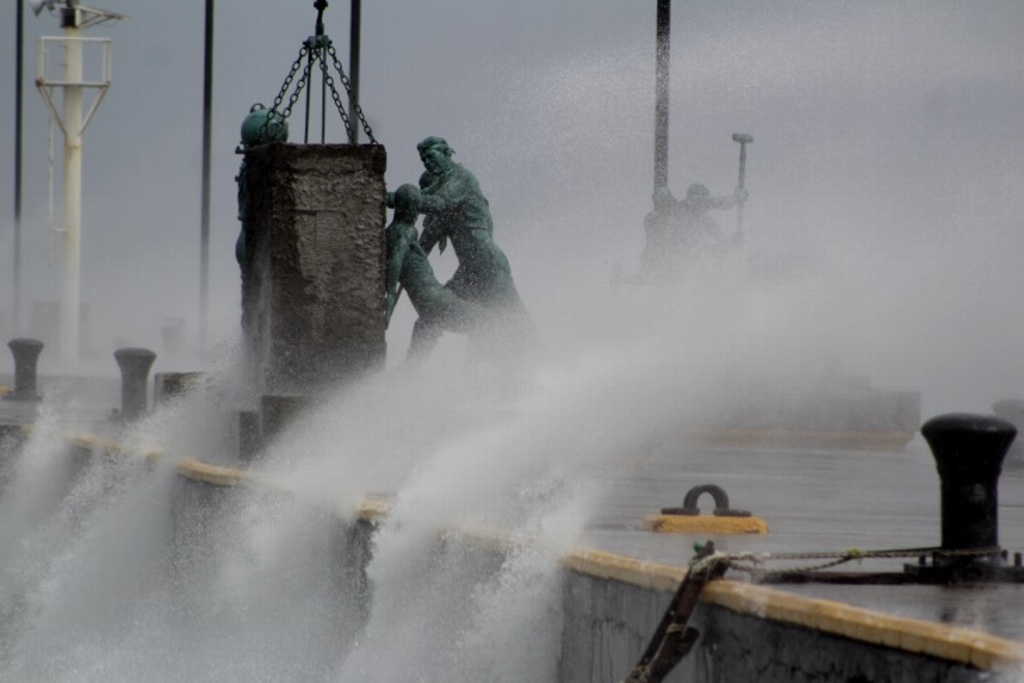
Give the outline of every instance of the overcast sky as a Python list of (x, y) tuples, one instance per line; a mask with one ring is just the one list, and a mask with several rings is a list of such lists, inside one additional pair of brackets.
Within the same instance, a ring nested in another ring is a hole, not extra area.
[[(1024, 206), (1020, 114), (1024, 109), (1024, 4), (1013, 0), (939, 1), (675, 0), (672, 31), (670, 185), (678, 197), (696, 180), (722, 195), (735, 186), (738, 150), (731, 133), (750, 132), (746, 254), (766, 268), (825, 270), (828, 281), (808, 281), (808, 288), (831, 292), (810, 308), (837, 316), (822, 338), (875, 329), (884, 335), (848, 342), (850, 355), (885, 383), (917, 382), (940, 367), (960, 384), (995, 375), (994, 394), (1024, 384), (1024, 378), (996, 369), (1015, 360), (1024, 344), (1018, 304)], [(414, 144), (427, 135), (444, 135), (481, 181), (494, 211), (497, 238), (508, 253), (525, 300), (540, 322), (556, 326), (600, 296), (612, 269), (636, 270), (652, 185), (655, 0), (521, 0), (514, 2), (395, 0), (363, 3), (362, 103), (377, 138), (389, 151), (388, 185), (415, 181), (420, 171)], [(90, 307), (92, 344), (104, 354), (117, 343), (159, 347), (162, 321), (181, 316), (195, 344), (198, 305), (203, 3), (96, 0), (131, 19), (102, 25), (88, 33), (114, 39), (114, 84), (84, 137), (83, 299)], [(271, 103), (315, 20), (312, 2), (217, 0), (216, 23), (211, 264), (211, 335), (215, 341), (233, 339), (238, 323), (238, 274), (232, 251), (237, 231), (234, 182), (240, 122), (253, 102)], [(27, 333), (32, 302), (56, 298), (60, 270), (46, 266), (47, 111), (34, 86), (36, 37), (60, 33), (56, 17), (26, 15), (22, 324), (17, 333)], [(11, 336), (15, 4), (0, 9), (0, 103), (0, 243), (7, 335)], [(348, 64), (348, 3), (333, 0), (324, 17), (343, 63)], [(344, 141), (339, 119), (329, 120), (328, 141)], [(454, 265), (449, 254), (434, 260), (442, 275)], [(388, 338), (400, 354), (407, 326)], [(301, 136), (301, 117), (293, 117), (292, 140)], [(731, 229), (732, 213), (718, 219)]]

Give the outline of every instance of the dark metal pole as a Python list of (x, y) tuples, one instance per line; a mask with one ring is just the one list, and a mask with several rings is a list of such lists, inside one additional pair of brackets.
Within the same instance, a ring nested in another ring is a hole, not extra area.
[(349, 127), (348, 134), (350, 144), (354, 145), (358, 143), (359, 129), (357, 112), (359, 89), (361, 21), (361, 0), (351, 0), (350, 43), (350, 82), (349, 105)]
[(201, 220), (200, 307), (199, 333), (200, 353), (205, 354), (207, 338), (209, 283), (210, 202), (212, 86), (213, 69), (214, 0), (206, 0), (205, 7), (204, 64), (202, 163)]
[(24, 30), (24, 0), (17, 0), (16, 74), (15, 98), (14, 195), (13, 275), (12, 308), (13, 328), (18, 330), (20, 310), (21, 199), (22, 141), (22, 118)]
[(316, 30), (317, 34), (316, 39), (317, 53), (320, 57), (321, 65), (321, 144), (325, 144), (326, 138), (326, 114), (327, 92), (327, 79), (328, 75), (326, 58), (327, 54), (326, 40), (322, 18), (322, 9), (318, 15)]
[(656, 80), (654, 172), (654, 189), (668, 187), (668, 137), (669, 103), (670, 28), (671, 0), (657, 0), (656, 59)]
[(321, 43), (324, 32), (323, 14), (328, 6), (327, 0), (315, 0), (313, 5), (317, 12), (314, 35), (307, 41), (309, 50), (308, 65), (309, 82), (306, 88), (306, 100), (305, 123), (304, 143), (308, 144), (309, 124), (311, 112), (312, 69), (318, 57), (322, 59)]
[(326, 49), (321, 45), (321, 63), (322, 67), (321, 90), (321, 144), (325, 144), (326, 138), (326, 114), (327, 90)]

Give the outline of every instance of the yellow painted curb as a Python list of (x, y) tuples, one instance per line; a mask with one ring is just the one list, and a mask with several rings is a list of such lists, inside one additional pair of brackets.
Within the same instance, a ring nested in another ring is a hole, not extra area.
[(244, 485), (252, 483), (252, 478), (243, 470), (206, 464), (193, 457), (187, 457), (178, 462), (177, 467), (178, 473), (192, 480), (220, 486), (229, 486)]
[(386, 501), (369, 499), (362, 502), (358, 510), (358, 515), (361, 520), (369, 522), (375, 522), (387, 516), (390, 511), (390, 506)]
[(793, 595), (761, 586), (722, 580), (708, 583), (701, 596), (701, 601), (723, 607), (735, 612), (794, 625), (863, 642), (962, 663), (982, 669), (1018, 671), (1024, 668), (1024, 644), (965, 628), (944, 625), (911, 618), (894, 616), (838, 602)]
[[(124, 449), (118, 442), (111, 440), (104, 440), (92, 434), (87, 433), (66, 438), (72, 447), (93, 452), (97, 451), (109, 456), (120, 457), (131, 457), (136, 455)], [(165, 453), (159, 448), (140, 454), (149, 464), (153, 464), (161, 458)]]
[(598, 578), (623, 582), (649, 589), (665, 592), (674, 592), (687, 573), (685, 569), (669, 565), (630, 558), (592, 549), (574, 548), (562, 560), (563, 566), (571, 570)]
[(769, 530), (767, 523), (761, 517), (721, 517), (705, 515), (671, 515), (658, 514), (645, 517), (645, 526), (655, 532), (668, 533), (718, 534), (722, 535), (743, 534), (766, 534)]
[[(916, 619), (894, 616), (838, 602), (799, 596), (766, 587), (722, 579), (708, 583), (701, 594), (700, 601), (754, 617), (793, 625), (874, 645), (930, 656), (987, 670), (1012, 671), (1024, 670), (1024, 644), (966, 628), (949, 626)], [(595, 550), (574, 549), (562, 561), (566, 568), (601, 579), (613, 580), (673, 594), (687, 572), (678, 567), (633, 559)]]
[[(1024, 644), (968, 629), (886, 614), (833, 601), (803, 597), (761, 586), (722, 579), (710, 582), (703, 590), (700, 600), (738, 613), (797, 626), (866, 643), (939, 658), (986, 670), (1024, 671)], [(673, 593), (686, 575), (685, 568), (645, 561), (587, 548), (574, 548), (562, 558), (562, 565), (567, 569), (606, 580), (614, 580), (666, 593)], [(192, 456), (178, 461), (177, 472), (187, 478), (221, 486), (270, 485), (258, 476), (239, 469), (205, 464)], [(451, 530), (495, 547), (507, 547), (522, 540), (506, 531), (473, 527)], [(390, 513), (387, 501), (368, 499), (361, 504), (358, 513), (363, 520), (374, 521)], [(102, 442), (94, 435), (84, 435), (71, 440), (74, 445), (92, 450), (100, 447), (111, 453), (122, 454), (120, 447), (112, 442)], [(694, 516), (687, 519), (719, 523), (757, 520), (767, 528), (760, 518), (735, 518)], [(694, 533), (728, 533), (697, 529)], [(145, 455), (151, 459), (159, 456), (159, 450)], [(754, 531), (741, 531), (740, 533), (765, 533)]]

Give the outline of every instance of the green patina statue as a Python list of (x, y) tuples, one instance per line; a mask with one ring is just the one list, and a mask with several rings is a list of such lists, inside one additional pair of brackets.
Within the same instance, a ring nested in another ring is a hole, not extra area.
[[(288, 133), (287, 122), (279, 115), (265, 108), (263, 104), (258, 103), (253, 105), (241, 125), (241, 136), (243, 151), (259, 145), (278, 141), (282, 142), (287, 141)], [(238, 218), (241, 224), (241, 229), (235, 245), (235, 257), (240, 267), (244, 265), (246, 258), (246, 224), (245, 207), (247, 202), (246, 165), (244, 157), (238, 174), (235, 178), (238, 188), (237, 198)]]
[(738, 245), (739, 233), (729, 239), (708, 212), (733, 208), (747, 199), (747, 191), (740, 187), (730, 196), (712, 197), (704, 185), (695, 182), (688, 189), (686, 199), (676, 200), (667, 187), (657, 188), (653, 196), (654, 209), (644, 218), (645, 242), (642, 258), (642, 279), (658, 280), (676, 275), (682, 267), (702, 262), (714, 262), (720, 260), (731, 247)]
[(398, 299), (400, 287), (406, 292), (421, 321), (425, 321), (440, 329), (458, 333), (470, 333), (477, 327), (483, 325), (488, 318), (486, 309), (479, 305), (459, 297), (453, 291), (442, 286), (435, 276), (428, 260), (426, 251), (420, 244), (416, 227), (421, 199), (421, 191), (413, 185), (401, 185), (393, 195), (394, 215), (392, 223), (385, 229), (387, 261), (386, 299), (387, 315), (389, 319)]
[[(425, 214), (424, 227), (419, 243), (426, 255), (436, 244), (442, 252), (448, 240), (452, 244), (459, 262), (456, 272), (443, 287), (460, 299), (481, 306), (508, 323), (506, 341), (532, 336), (532, 324), (516, 290), (508, 260), (493, 238), (493, 223), (488, 203), (475, 176), (468, 170), (452, 160), (453, 150), (443, 138), (430, 136), (417, 145), (425, 170), (420, 179), (419, 213)], [(415, 324), (409, 353), (411, 357), (424, 357), (433, 349), (445, 328), (436, 318), (421, 316)], [(395, 206), (396, 194), (388, 193), (388, 206)]]

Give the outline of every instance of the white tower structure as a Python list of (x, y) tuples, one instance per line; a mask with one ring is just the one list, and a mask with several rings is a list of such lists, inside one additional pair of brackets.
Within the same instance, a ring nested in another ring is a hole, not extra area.
[[(66, 365), (77, 364), (81, 339), (80, 322), (80, 291), (82, 135), (111, 84), (111, 41), (107, 38), (88, 38), (81, 35), (84, 29), (109, 20), (124, 19), (124, 15), (84, 6), (76, 0), (29, 0), (33, 10), (37, 15), (44, 9), (59, 13), (63, 35), (59, 37), (41, 37), (38, 44), (36, 85), (64, 135), (62, 223), (63, 264), (59, 324), (59, 356)], [(98, 53), (97, 73), (86, 75), (84, 66), (86, 51)], [(57, 72), (55, 65), (61, 63), (52, 55), (63, 51), (62, 73)], [(87, 111), (84, 105), (86, 91), (92, 91), (93, 97)], [(57, 105), (56, 92), (62, 90), (60, 110)]]

